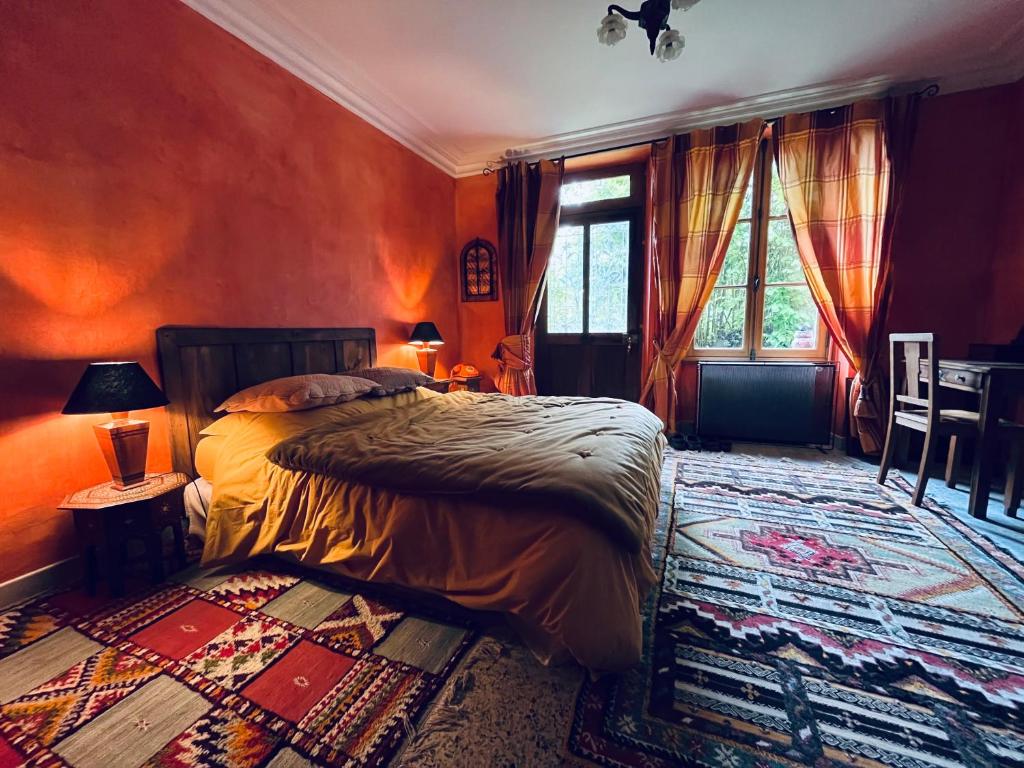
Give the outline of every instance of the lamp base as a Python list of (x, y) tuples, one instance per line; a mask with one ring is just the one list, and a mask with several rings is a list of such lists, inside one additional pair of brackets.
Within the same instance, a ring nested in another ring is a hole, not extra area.
[(114, 488), (122, 490), (144, 484), (149, 430), (149, 421), (124, 418), (94, 426), (95, 433), (112, 478)]
[(419, 366), (422, 372), (433, 377), (436, 367), (437, 350), (429, 347), (423, 347), (416, 350)]

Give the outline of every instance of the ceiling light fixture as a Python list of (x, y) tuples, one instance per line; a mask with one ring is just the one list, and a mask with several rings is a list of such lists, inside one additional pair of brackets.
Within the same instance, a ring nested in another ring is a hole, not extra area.
[(646, 31), (650, 46), (650, 52), (663, 62), (673, 60), (679, 57), (685, 44), (685, 39), (678, 31), (671, 28), (668, 23), (671, 10), (689, 10), (700, 0), (645, 0), (638, 11), (630, 11), (616, 4), (609, 5), (607, 12), (597, 32), (598, 40), (605, 45), (614, 45), (625, 38), (627, 30), (626, 19), (638, 22), (639, 26)]

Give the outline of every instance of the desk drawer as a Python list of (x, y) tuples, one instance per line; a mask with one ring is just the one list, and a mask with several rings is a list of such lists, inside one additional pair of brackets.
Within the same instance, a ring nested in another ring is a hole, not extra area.
[[(978, 371), (959, 368), (945, 367), (939, 366), (939, 380), (941, 384), (961, 389), (973, 391), (980, 391), (983, 386), (984, 374)], [(929, 364), (927, 360), (920, 360), (920, 378), (921, 382), (927, 382), (929, 377)]]
[(939, 379), (943, 383), (974, 390), (981, 390), (983, 383), (983, 375), (979, 372), (961, 369), (945, 368), (940, 368), (939, 373)]

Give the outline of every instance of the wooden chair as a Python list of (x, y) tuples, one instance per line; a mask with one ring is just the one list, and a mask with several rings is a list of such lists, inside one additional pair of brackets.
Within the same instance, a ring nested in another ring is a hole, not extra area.
[[(942, 387), (938, 386), (938, 339), (933, 333), (899, 333), (890, 335), (890, 415), (883, 454), (877, 482), (884, 485), (892, 463), (896, 440), (895, 429), (904, 428), (924, 433), (924, 445), (921, 456), (916, 485), (910, 503), (919, 507), (924, 497), (929, 477), (929, 470), (939, 435), (968, 436), (976, 434), (979, 414), (975, 412), (942, 408), (943, 395)], [(903, 348), (902, 382), (901, 367), (897, 365), (897, 344)], [(926, 360), (928, 375), (922, 376), (921, 360)], [(921, 384), (927, 382), (927, 395), (922, 397)]]

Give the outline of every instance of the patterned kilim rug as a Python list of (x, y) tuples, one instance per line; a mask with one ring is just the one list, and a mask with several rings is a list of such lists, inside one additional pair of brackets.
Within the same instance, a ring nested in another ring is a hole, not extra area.
[(885, 489), (874, 483), (871, 468), (856, 463), (804, 462), (751, 455), (679, 453), (672, 515), (664, 515), (657, 546), (663, 584), (647, 603), (644, 664), (625, 675), (582, 684), (568, 745), (572, 754), (608, 766), (725, 766), (735, 768), (799, 765), (1024, 766), (1024, 624), (1024, 566), (938, 505), (919, 510), (908, 505), (909, 487), (895, 476)]
[(879, 488), (869, 467), (854, 462), (800, 461), (753, 454), (668, 453), (653, 554), (663, 582), (646, 603), (644, 663), (626, 674), (590, 681), (578, 667), (542, 668), (516, 640), (493, 630), (478, 643), (481, 616), (266, 562), (237, 573), (192, 574), (113, 603), (66, 592), (0, 612), (0, 766), (255, 766), (398, 765), (409, 768), (586, 766), (770, 768), (795, 765), (1024, 766), (1024, 566), (966, 523), (933, 504), (922, 510), (908, 506), (909, 487), (898, 477)]
[(468, 615), (418, 599), (413, 610), (392, 596), (375, 593), (370, 588), (273, 564), (240, 572), (202, 574), (117, 601), (102, 601), (71, 592), (45, 598), (0, 613), (0, 768), (22, 765), (121, 766), (268, 766), (287, 768), (314, 765), (379, 765), (387, 763), (476, 635)]

